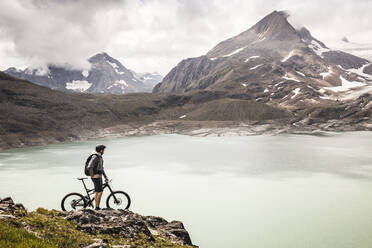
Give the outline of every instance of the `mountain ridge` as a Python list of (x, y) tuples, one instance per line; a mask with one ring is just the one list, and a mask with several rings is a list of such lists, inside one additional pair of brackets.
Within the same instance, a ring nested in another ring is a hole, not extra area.
[(369, 69), (371, 65), (370, 61), (344, 52), (331, 50), (322, 42), (314, 38), (306, 27), (296, 30), (287, 20), (288, 15), (284, 12), (274, 11), (247, 30), (233, 37), (219, 43), (204, 55), (194, 58), (190, 58), (183, 60), (164, 77), (163, 81), (154, 87), (153, 92), (171, 93), (199, 90), (224, 91), (228, 95), (240, 95), (241, 97), (259, 100), (270, 103), (289, 105), (297, 104), (299, 100), (320, 103), (335, 98), (343, 92), (350, 95), (352, 88), (364, 86), (368, 88), (372, 78), (372, 74)]
[(90, 70), (78, 70), (65, 67), (49, 65), (47, 71), (42, 71), (35, 69), (27, 68), (23, 70), (19, 70), (13, 67), (6, 70), (4, 72), (16, 77), (30, 81), (34, 83), (54, 89), (71, 92), (82, 92), (98, 94), (120, 94), (140, 92), (151, 92), (155, 81), (157, 82), (161, 81), (162, 77), (157, 75), (154, 76), (154, 80), (152, 83), (146, 82), (139, 77), (137, 77), (135, 72), (127, 68), (117, 60), (104, 52), (102, 52), (90, 57), (88, 61), (91, 65)]

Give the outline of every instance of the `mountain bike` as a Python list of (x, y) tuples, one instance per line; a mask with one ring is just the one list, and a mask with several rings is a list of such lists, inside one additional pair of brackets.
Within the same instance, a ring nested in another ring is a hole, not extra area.
[[(94, 189), (88, 189), (84, 181), (87, 177), (83, 178), (76, 178), (82, 181), (86, 194), (85, 196), (79, 193), (69, 193), (63, 198), (61, 203), (61, 207), (63, 211), (69, 211), (83, 209), (87, 207), (91, 207), (94, 208), (93, 203), (95, 198), (90, 196), (94, 194)], [(106, 207), (112, 209), (128, 209), (131, 203), (131, 199), (127, 193), (123, 191), (113, 191), (109, 183), (113, 180), (109, 180), (111, 181), (106, 181), (103, 185), (103, 189), (108, 188), (111, 192), (108, 196), (106, 200)]]

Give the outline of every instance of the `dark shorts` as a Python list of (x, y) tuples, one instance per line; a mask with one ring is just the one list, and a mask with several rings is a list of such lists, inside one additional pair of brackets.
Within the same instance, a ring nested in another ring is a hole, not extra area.
[(98, 178), (92, 178), (92, 180), (94, 184), (94, 188), (95, 192), (102, 192), (103, 190), (103, 188), (102, 177)]

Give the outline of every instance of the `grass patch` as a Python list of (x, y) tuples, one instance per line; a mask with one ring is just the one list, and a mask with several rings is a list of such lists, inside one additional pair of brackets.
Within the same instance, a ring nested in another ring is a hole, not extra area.
[(70, 248), (86, 246), (94, 242), (92, 239), (92, 236), (84, 232), (77, 230), (77, 225), (72, 222), (68, 221), (64, 219), (58, 215), (59, 211), (53, 210), (49, 211), (45, 209), (39, 208), (36, 212), (32, 212), (25, 216), (20, 219), (25, 222), (42, 238), (49, 241), (54, 244), (58, 247), (72, 247)]
[(54, 248), (58, 246), (48, 241), (41, 239), (37, 237), (33, 234), (28, 232), (21, 227), (18, 227), (12, 224), (0, 220), (0, 247), (3, 248)]

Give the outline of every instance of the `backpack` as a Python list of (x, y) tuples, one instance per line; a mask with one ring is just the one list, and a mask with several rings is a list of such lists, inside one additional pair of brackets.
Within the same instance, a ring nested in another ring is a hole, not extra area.
[(84, 172), (86, 176), (90, 176), (90, 170), (92, 157), (95, 155), (98, 156), (95, 154), (91, 154), (87, 159), (85, 163), (85, 165)]

